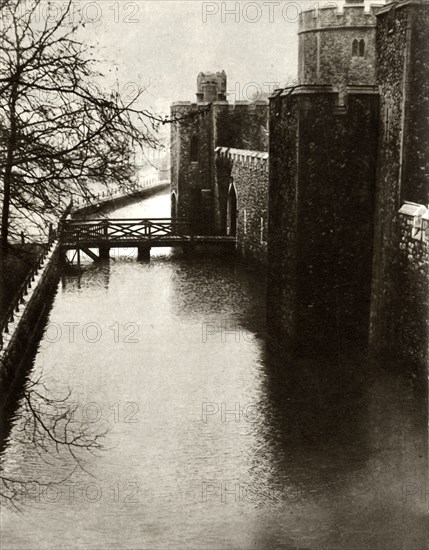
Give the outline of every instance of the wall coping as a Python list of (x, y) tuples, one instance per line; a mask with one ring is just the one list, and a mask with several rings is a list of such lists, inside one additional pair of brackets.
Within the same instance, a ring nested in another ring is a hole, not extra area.
[(423, 205), (416, 203), (405, 201), (403, 205), (399, 210), (399, 214), (411, 217), (419, 217), (428, 216), (429, 212), (427, 207)]
[(416, 203), (405, 201), (401, 208), (399, 209), (398, 213), (403, 216), (410, 219), (408, 223), (411, 227), (411, 235), (414, 240), (422, 241), (429, 244), (429, 207)]
[(264, 169), (268, 169), (269, 152), (264, 152), (251, 150), (247, 150), (223, 147), (216, 147), (215, 150), (216, 153), (219, 158), (228, 158), (235, 162), (242, 164), (258, 165), (264, 168)]

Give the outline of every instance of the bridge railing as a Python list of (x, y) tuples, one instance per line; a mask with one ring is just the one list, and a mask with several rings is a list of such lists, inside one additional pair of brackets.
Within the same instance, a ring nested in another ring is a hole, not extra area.
[(166, 237), (178, 236), (179, 237), (192, 236), (191, 225), (187, 222), (169, 218), (131, 219), (108, 219), (83, 221), (79, 220), (67, 220), (63, 225), (61, 237), (61, 243), (64, 245), (75, 245), (79, 243), (105, 243), (112, 242), (148, 240)]

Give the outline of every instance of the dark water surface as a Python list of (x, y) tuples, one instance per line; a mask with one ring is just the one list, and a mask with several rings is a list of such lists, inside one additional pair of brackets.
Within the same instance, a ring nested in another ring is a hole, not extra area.
[[(169, 250), (157, 250), (149, 263), (138, 263), (132, 251), (115, 252), (110, 263), (87, 265), (81, 274), (64, 274), (42, 339), (0, 456), (3, 475), (16, 483), (3, 484), (2, 492), (12, 500), (2, 499), (0, 548), (4, 550), (187, 549), (351, 549), (418, 549), (427, 547), (426, 514), (427, 430), (425, 396), (416, 379), (357, 357), (336, 361), (287, 360), (267, 351), (265, 328), (265, 288), (260, 276), (223, 257), (184, 257)], [(115, 217), (169, 216), (167, 194), (110, 214)]]

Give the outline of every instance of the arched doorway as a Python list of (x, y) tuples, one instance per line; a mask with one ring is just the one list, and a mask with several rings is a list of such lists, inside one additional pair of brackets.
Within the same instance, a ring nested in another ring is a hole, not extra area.
[(231, 236), (235, 236), (237, 232), (237, 193), (235, 188), (234, 183), (231, 183), (228, 193), (227, 212), (227, 234)]
[(177, 219), (177, 199), (176, 194), (174, 191), (171, 195), (171, 217), (175, 219), (176, 217)]

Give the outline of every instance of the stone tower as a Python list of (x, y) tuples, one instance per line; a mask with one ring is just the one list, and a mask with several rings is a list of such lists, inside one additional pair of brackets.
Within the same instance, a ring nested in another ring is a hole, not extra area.
[(206, 103), (210, 103), (214, 101), (226, 101), (227, 83), (227, 76), (224, 70), (223, 72), (209, 73), (205, 73), (203, 72), (199, 73), (197, 80), (197, 102), (200, 103), (204, 102)]
[(299, 85), (278, 91), (270, 100), (269, 234), (268, 241), (268, 302), (272, 334), (292, 347), (313, 352), (347, 350), (353, 346), (360, 349), (367, 344), (369, 330), (373, 243), (373, 234), (378, 128), (378, 88), (376, 84), (376, 13), (383, 5), (377, 7), (366, 2), (348, 3), (341, 8), (331, 7), (303, 12), (299, 29)]
[(302, 13), (299, 25), (299, 84), (316, 85), (330, 84), (339, 88), (349, 85), (374, 85), (376, 81), (375, 68), (375, 53), (376, 13), (384, 5), (383, 1), (375, 5), (366, 0), (359, 0), (351, 1), (347, 0), (346, 4), (340, 9), (336, 7), (329, 7), (318, 9), (313, 9)]

